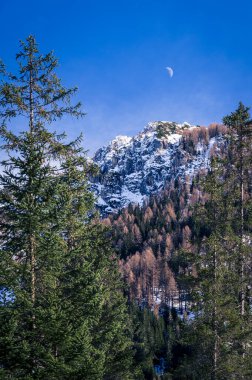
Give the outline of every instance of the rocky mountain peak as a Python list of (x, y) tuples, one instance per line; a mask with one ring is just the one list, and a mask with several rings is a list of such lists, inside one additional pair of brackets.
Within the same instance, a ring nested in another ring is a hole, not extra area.
[(206, 168), (209, 164), (209, 159), (212, 148), (222, 140), (222, 136), (217, 132), (210, 136), (207, 128), (193, 126), (186, 122), (180, 124), (168, 121), (155, 121), (147, 124), (143, 131), (138, 134), (134, 137), (122, 136), (118, 136), (107, 145), (99, 149), (95, 154), (93, 160), (100, 167), (100, 174), (91, 180), (91, 185), (93, 190), (97, 195), (97, 203), (103, 214), (109, 213), (126, 206), (130, 203), (137, 203), (141, 204), (148, 196), (161, 190), (172, 180), (179, 176), (183, 178), (188, 175), (192, 177), (201, 169)]

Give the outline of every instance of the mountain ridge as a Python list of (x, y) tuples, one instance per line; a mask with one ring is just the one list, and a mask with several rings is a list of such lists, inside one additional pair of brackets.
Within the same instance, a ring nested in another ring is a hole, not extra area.
[(179, 177), (183, 179), (194, 177), (200, 170), (209, 168), (210, 158), (214, 150), (218, 149), (223, 143), (224, 126), (217, 124), (213, 124), (208, 127), (195, 126), (185, 122), (181, 124), (168, 121), (149, 122), (146, 127), (134, 137), (123, 136), (119, 135), (106, 146), (99, 149), (93, 157), (93, 161), (99, 168), (99, 174), (91, 178), (91, 188), (97, 196), (97, 205), (103, 215), (115, 212), (131, 203), (142, 205), (150, 195), (158, 193), (171, 181)]

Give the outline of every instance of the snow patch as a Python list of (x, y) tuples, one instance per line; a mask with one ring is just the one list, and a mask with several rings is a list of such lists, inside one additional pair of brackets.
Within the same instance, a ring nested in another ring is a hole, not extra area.
[(152, 194), (162, 189), (167, 182), (178, 177), (183, 179), (187, 176), (192, 177), (200, 170), (209, 167), (211, 151), (213, 146), (221, 141), (222, 137), (211, 138), (208, 144), (199, 141), (193, 151), (186, 148), (182, 142), (183, 131), (187, 129), (191, 130), (197, 127), (185, 122), (181, 124), (167, 121), (157, 121), (148, 123), (144, 130), (134, 137), (122, 136), (118, 136), (108, 144), (109, 145), (98, 150), (95, 155), (93, 160), (101, 168), (101, 174), (91, 183), (91, 187), (98, 197), (97, 204), (101, 206), (107, 212), (115, 211), (119, 208), (125, 207), (130, 203), (143, 205), (144, 199)]

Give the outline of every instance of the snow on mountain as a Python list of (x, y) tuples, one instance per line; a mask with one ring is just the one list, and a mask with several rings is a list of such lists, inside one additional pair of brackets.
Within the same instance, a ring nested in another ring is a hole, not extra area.
[(135, 203), (142, 204), (145, 199), (150, 195), (159, 191), (171, 180), (179, 176), (182, 178), (187, 175), (194, 176), (200, 169), (208, 167), (211, 149), (217, 144), (221, 137), (212, 137), (207, 142), (203, 139), (199, 139), (192, 150), (191, 146), (186, 144), (183, 136), (187, 131), (191, 131), (199, 127), (191, 125), (185, 122), (181, 124), (165, 121), (150, 122), (136, 137), (118, 136), (107, 145), (98, 150), (95, 154), (93, 160), (100, 167), (100, 174), (91, 180), (91, 186), (97, 197), (97, 204), (103, 213), (110, 213), (131, 203)]

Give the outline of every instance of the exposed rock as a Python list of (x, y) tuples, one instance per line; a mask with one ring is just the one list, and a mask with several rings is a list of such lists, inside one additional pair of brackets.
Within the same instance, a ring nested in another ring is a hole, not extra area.
[(179, 177), (184, 178), (188, 175), (192, 178), (200, 169), (207, 168), (209, 164), (210, 152), (215, 145), (220, 143), (224, 140), (220, 134), (207, 140), (199, 138), (194, 146), (185, 143), (183, 135), (187, 132), (198, 128), (187, 123), (179, 124), (172, 122), (164, 122), (159, 121), (150, 123), (146, 126), (144, 130), (134, 137), (118, 136), (106, 146), (98, 150), (94, 156), (93, 161), (100, 167), (100, 174), (96, 177), (91, 179), (91, 185), (93, 190), (97, 196), (97, 204), (103, 214), (114, 212), (118, 209), (124, 207), (130, 203), (137, 203), (142, 204), (146, 197), (163, 189), (166, 184), (172, 179)]

